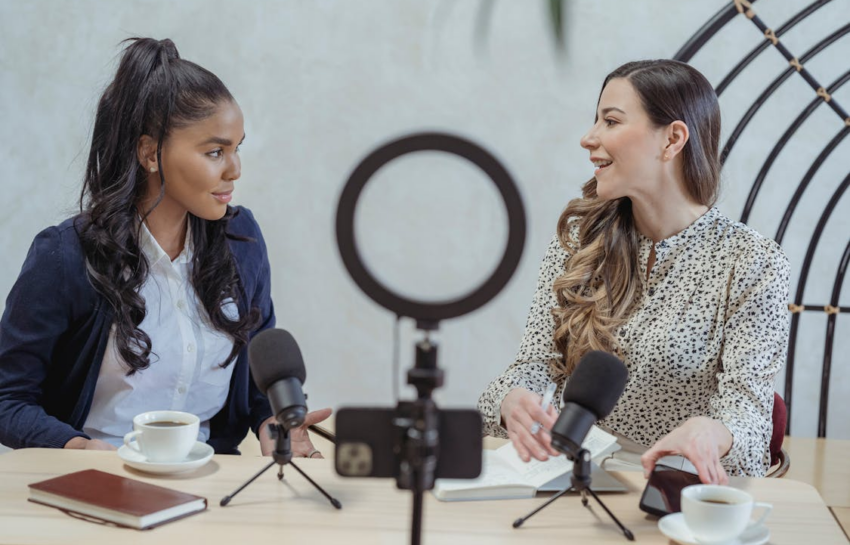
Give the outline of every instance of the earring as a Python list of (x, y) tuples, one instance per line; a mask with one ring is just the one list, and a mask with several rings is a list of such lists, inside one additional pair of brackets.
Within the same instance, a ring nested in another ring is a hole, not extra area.
[(665, 152), (662, 157), (663, 160), (666, 161), (668, 160), (668, 156), (666, 152)]
[(156, 167), (150, 167), (150, 172), (153, 173), (157, 171)]

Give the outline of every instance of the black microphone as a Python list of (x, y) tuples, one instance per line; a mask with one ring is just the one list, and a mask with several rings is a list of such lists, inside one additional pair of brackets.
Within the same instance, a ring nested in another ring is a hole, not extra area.
[(613, 409), (624, 390), (628, 376), (628, 372), (623, 362), (611, 354), (600, 351), (591, 351), (582, 357), (569, 379), (563, 395), (564, 405), (556, 422), (551, 429), (551, 444), (557, 450), (563, 453), (571, 460), (575, 460), (583, 442), (593, 424), (597, 421), (606, 417)]
[(279, 424), (287, 430), (303, 425), (307, 413), (306, 400), (302, 387), (306, 379), (306, 372), (301, 353), (295, 340), (289, 332), (281, 329), (270, 329), (261, 332), (252, 339), (249, 345), (249, 365), (256, 385), (268, 398), (274, 415)]

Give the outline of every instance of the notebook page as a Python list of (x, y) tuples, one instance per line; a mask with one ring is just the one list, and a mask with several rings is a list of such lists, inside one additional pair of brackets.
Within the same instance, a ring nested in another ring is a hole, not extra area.
[[(518, 473), (523, 477), (523, 481), (538, 488), (573, 469), (573, 463), (563, 454), (555, 457), (551, 457), (546, 461), (540, 461), (533, 458), (528, 462), (523, 462), (516, 451), (512, 443), (508, 443), (497, 450), (498, 455)], [(591, 458), (595, 458), (609, 454), (619, 448), (615, 437), (593, 425), (581, 446), (591, 452)]]
[(442, 491), (488, 488), (507, 486), (528, 485), (525, 479), (520, 476), (515, 469), (494, 451), (490, 450), (483, 450), (483, 462), (481, 475), (475, 479), (438, 479), (436, 485)]

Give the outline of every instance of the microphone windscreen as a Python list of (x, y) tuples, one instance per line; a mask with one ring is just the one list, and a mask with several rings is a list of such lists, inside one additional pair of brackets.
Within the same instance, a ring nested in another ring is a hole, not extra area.
[(600, 419), (605, 418), (613, 409), (624, 390), (628, 377), (628, 371), (622, 361), (611, 354), (601, 351), (591, 351), (584, 355), (580, 360), (568, 381), (564, 391), (563, 398), (564, 403), (573, 402), (591, 411)]
[(259, 333), (250, 341), (248, 349), (249, 364), (255, 383), (261, 392), (265, 394), (268, 388), (277, 381), (293, 377), (297, 378), (303, 386), (306, 379), (306, 372), (301, 353), (296, 341), (290, 333), (281, 329), (268, 329)]

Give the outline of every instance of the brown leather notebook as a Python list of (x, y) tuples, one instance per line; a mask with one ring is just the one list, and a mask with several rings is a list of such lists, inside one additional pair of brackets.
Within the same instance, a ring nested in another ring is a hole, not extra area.
[(52, 479), (30, 484), (30, 501), (56, 507), (73, 516), (144, 530), (205, 510), (208, 502), (205, 498), (92, 469), (68, 474)]

